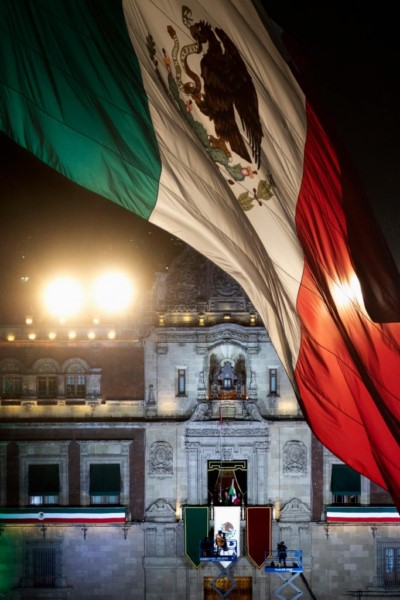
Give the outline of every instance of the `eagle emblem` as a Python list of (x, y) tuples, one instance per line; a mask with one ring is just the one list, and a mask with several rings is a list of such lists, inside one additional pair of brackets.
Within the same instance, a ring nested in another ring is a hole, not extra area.
[[(212, 26), (204, 20), (194, 21), (190, 7), (182, 6), (182, 21), (190, 37), (191, 43), (181, 45), (176, 29), (171, 23), (166, 26), (171, 45), (168, 49), (164, 47), (158, 50), (151, 34), (146, 37), (147, 49), (162, 85), (195, 133), (214, 163), (231, 186), (242, 209), (246, 211), (262, 204), (273, 196), (273, 179), (267, 174), (267, 179), (258, 177), (261, 160), (262, 125), (259, 114), (257, 93), (249, 71), (236, 46), (222, 28)], [(160, 73), (160, 65), (164, 65), (164, 73)]]

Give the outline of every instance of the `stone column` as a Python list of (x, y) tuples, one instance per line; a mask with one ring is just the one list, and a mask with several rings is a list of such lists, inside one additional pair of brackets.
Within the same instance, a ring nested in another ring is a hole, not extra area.
[(199, 456), (200, 442), (186, 442), (185, 446), (187, 454), (188, 468), (189, 479), (188, 484), (188, 505), (193, 504), (195, 505), (200, 503), (200, 494), (199, 485), (200, 481), (199, 466)]

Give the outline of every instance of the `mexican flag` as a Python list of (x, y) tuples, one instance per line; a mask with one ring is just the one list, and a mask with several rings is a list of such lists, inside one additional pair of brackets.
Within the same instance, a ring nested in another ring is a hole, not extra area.
[(305, 417), (319, 440), (346, 464), (387, 489), (400, 507), (400, 414), (398, 375), (400, 364), (400, 317), (399, 274), (364, 198), (349, 172), (348, 163), (336, 150), (278, 47), (266, 15), (260, 15), (252, 2), (240, 0), (194, 0), (185, 4), (176, 0), (2, 0), (0, 10), (0, 127), (7, 135), (68, 178), (122, 206), (183, 240), (225, 270), (244, 288), (261, 317), (298, 396)]
[(232, 479), (230, 487), (228, 492), (232, 503), (236, 500), (237, 496), (235, 486), (234, 479)]

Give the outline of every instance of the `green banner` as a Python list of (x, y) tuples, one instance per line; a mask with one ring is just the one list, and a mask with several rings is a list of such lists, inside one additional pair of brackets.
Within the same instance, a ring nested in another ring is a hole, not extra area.
[(200, 564), (200, 542), (208, 536), (210, 524), (209, 515), (209, 508), (207, 507), (191, 506), (193, 507), (184, 507), (185, 544), (185, 554), (192, 564), (197, 568)]

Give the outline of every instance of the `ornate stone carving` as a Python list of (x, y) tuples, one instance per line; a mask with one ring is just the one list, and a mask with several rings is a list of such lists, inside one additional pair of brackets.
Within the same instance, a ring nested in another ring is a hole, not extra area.
[(201, 421), (210, 420), (212, 417), (212, 407), (210, 403), (206, 402), (203, 402), (197, 406), (194, 413), (191, 418), (190, 420), (193, 421)]
[(0, 361), (0, 372), (5, 373), (20, 373), (23, 369), (21, 362), (15, 359), (7, 358)]
[(308, 506), (299, 499), (295, 497), (285, 504), (282, 509), (280, 515), (280, 521), (294, 522), (305, 521), (311, 521), (311, 512)]
[(147, 403), (150, 407), (151, 406), (156, 404), (155, 400), (154, 387), (154, 385), (153, 384), (149, 384), (149, 387), (147, 399)]
[(226, 446), (222, 447), (222, 457), (224, 461), (228, 461), (232, 460), (233, 452), (233, 451), (232, 447), (229, 447)]
[(163, 498), (159, 498), (148, 509), (145, 514), (145, 520), (152, 522), (176, 522), (176, 515), (174, 510), (172, 506)]
[(36, 361), (32, 367), (32, 371), (38, 373), (54, 374), (60, 372), (60, 368), (58, 362), (51, 358), (44, 358)]
[(205, 399), (206, 397), (206, 388), (205, 384), (204, 371), (199, 372), (199, 378), (197, 391), (197, 395), (198, 399)]
[(245, 420), (262, 421), (263, 419), (256, 404), (253, 402), (246, 402), (244, 403), (243, 404), (243, 410)]
[(188, 451), (189, 450), (195, 451), (199, 449), (200, 445), (200, 443), (198, 442), (185, 442), (185, 447)]
[(149, 456), (149, 475), (153, 477), (159, 475), (173, 475), (173, 450), (171, 445), (168, 442), (160, 441), (152, 444)]
[[(229, 431), (225, 430), (224, 435), (231, 437), (239, 437), (243, 438), (250, 437), (262, 437), (269, 436), (267, 428), (255, 428), (248, 427), (246, 422), (246, 427), (241, 428), (240, 426), (229, 427)], [(214, 429), (205, 428), (203, 429), (192, 429), (188, 428), (186, 434), (187, 437), (220, 437), (221, 435), (219, 428), (214, 427)]]
[(76, 357), (67, 360), (63, 363), (61, 367), (61, 371), (67, 373), (86, 373), (90, 371), (89, 365), (81, 358)]
[(269, 438), (268, 440), (260, 442), (256, 442), (255, 441), (254, 446), (259, 452), (259, 450), (264, 451), (268, 451), (269, 447)]
[(213, 265), (212, 276), (214, 290), (216, 291), (216, 295), (225, 296), (233, 296), (238, 295), (242, 291), (240, 285), (230, 276), (225, 272), (215, 265)]
[(298, 474), (305, 475), (307, 472), (307, 448), (303, 442), (295, 440), (291, 440), (286, 443), (283, 449), (283, 474)]
[(249, 334), (238, 330), (233, 326), (227, 328), (223, 328), (208, 332), (207, 339), (208, 344), (212, 345), (217, 343), (223, 341), (229, 340), (230, 343), (238, 342), (246, 346), (249, 341)]

